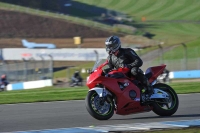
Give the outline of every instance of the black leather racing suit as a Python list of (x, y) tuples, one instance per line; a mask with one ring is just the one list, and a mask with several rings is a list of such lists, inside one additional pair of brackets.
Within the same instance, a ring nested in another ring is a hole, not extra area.
[(106, 73), (111, 70), (115, 68), (117, 69), (121, 67), (127, 67), (131, 69), (131, 74), (145, 86), (145, 87), (148, 86), (148, 82), (147, 79), (143, 73), (144, 72), (140, 69), (138, 68), (141, 67), (143, 65), (143, 61), (141, 59), (136, 53), (135, 51), (129, 48), (120, 48), (118, 53), (116, 57), (114, 54), (110, 54), (107, 59), (108, 59), (108, 62), (109, 68), (105, 69), (104, 72)]

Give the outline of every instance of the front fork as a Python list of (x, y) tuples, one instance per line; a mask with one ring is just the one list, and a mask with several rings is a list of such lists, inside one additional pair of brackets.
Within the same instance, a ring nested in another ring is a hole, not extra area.
[(105, 101), (109, 103), (111, 103), (113, 99), (113, 101), (116, 109), (116, 101), (113, 97), (113, 94), (110, 92), (104, 87), (103, 88), (101, 87), (96, 87), (89, 90), (90, 91), (94, 91), (92, 90), (96, 91), (96, 93), (100, 96), (98, 97), (102, 100), (101, 103), (104, 103)]

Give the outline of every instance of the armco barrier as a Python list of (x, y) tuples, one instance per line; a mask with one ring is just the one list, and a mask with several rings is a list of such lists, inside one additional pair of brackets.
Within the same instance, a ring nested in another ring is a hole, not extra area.
[(29, 81), (31, 82), (23, 82), (11, 84), (8, 85), (7, 88), (8, 91), (13, 90), (18, 90), (29, 89), (40, 88), (54, 85), (52, 84), (52, 80), (51, 79), (47, 79), (47, 80)]
[(171, 79), (178, 78), (200, 78), (200, 70), (187, 70), (183, 71), (178, 71), (170, 72), (169, 76)]

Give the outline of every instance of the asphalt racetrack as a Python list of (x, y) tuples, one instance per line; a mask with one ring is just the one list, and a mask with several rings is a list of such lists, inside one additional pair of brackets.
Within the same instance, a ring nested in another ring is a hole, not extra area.
[(121, 124), (138, 123), (159, 122), (164, 121), (187, 120), (196, 119), (200, 119), (200, 94), (188, 94), (184, 95), (179, 95), (179, 108), (177, 112), (173, 116), (169, 117), (162, 117), (158, 116), (152, 112), (145, 113), (135, 114), (124, 116), (115, 115), (110, 119), (105, 121), (101, 121), (97, 120), (90, 116), (85, 107), (85, 103), (81, 100), (75, 101), (51, 102), (39, 103), (29, 103), (0, 105), (0, 132), (24, 131), (31, 130), (53, 129), (62, 128), (83, 127), (103, 125), (112, 125)]

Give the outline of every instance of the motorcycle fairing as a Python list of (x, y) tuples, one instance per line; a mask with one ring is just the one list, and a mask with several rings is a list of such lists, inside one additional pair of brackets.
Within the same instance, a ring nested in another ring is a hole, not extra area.
[(95, 87), (97, 85), (95, 84), (101, 83), (101, 80), (100, 81), (99, 78), (101, 79), (102, 76), (101, 77), (102, 71), (101, 69), (98, 70), (93, 70), (95, 71), (91, 73), (87, 81), (86, 85), (91, 89)]
[[(102, 83), (109, 91), (114, 93), (116, 96), (117, 97), (116, 102), (117, 107), (116, 112), (116, 114), (125, 115), (141, 112), (148, 111), (152, 110), (148, 107), (150, 106), (141, 106), (140, 101), (140, 90), (134, 83), (129, 80), (125, 78), (119, 79), (110, 78), (108, 77), (106, 81), (105, 79)], [(123, 83), (129, 84), (125, 89), (121, 90), (119, 87), (118, 82)], [(136, 92), (136, 96), (133, 100), (129, 95), (131, 94), (129, 94), (131, 90), (133, 90)]]
[[(88, 91), (92, 91), (92, 90), (96, 91), (96, 93), (100, 96), (98, 97), (103, 97), (103, 96), (108, 94), (112, 96), (112, 94), (108, 91), (106, 89), (104, 90), (105, 89), (98, 87), (96, 87), (91, 89)], [(103, 95), (103, 93), (104, 93), (104, 94)]]
[(158, 76), (162, 73), (166, 66), (167, 65), (160, 65), (162, 66), (158, 66), (150, 67), (146, 70), (145, 75), (151, 73), (150, 75), (152, 75), (149, 77), (149, 81), (150, 83), (157, 79)]

